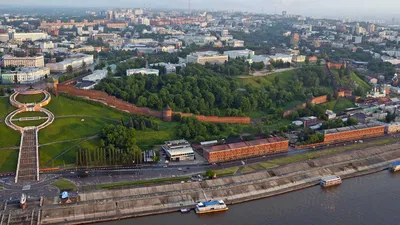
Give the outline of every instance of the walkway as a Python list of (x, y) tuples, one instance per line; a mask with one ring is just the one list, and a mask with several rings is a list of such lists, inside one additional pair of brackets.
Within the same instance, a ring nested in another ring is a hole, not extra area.
[(20, 182), (39, 180), (39, 172), (38, 149), (38, 137), (37, 135), (38, 131), (36, 127), (30, 127), (24, 129), (21, 139), (21, 143), (18, 160), (16, 175), (15, 179), (15, 183)]
[[(50, 111), (42, 107), (48, 104), (51, 99), (51, 95), (47, 91), (41, 90), (31, 90), (20, 92), (16, 90), (10, 97), (10, 104), (11, 104), (18, 109), (8, 115), (5, 120), (6, 125), (22, 134), (16, 174), (15, 179), (15, 183), (19, 182), (28, 183), (32, 181), (39, 181), (39, 158), (38, 131), (48, 126), (54, 121), (55, 117)], [(44, 112), (48, 117), (41, 117), (47, 120), (39, 126), (25, 127), (20, 127), (12, 122), (18, 120), (21, 121), (27, 121), (38, 118), (27, 118), (13, 119), (14, 116), (20, 113), (29, 112), (29, 111)], [(28, 95), (37, 94), (44, 94), (44, 99), (38, 103), (24, 103), (18, 102), (16, 97), (20, 94)]]

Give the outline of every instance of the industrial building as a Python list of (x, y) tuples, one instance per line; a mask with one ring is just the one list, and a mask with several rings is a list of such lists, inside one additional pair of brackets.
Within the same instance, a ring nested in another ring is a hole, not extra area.
[(176, 161), (193, 160), (196, 158), (195, 157), (193, 149), (188, 141), (182, 139), (182, 140), (167, 141), (162, 147), (162, 148), (166, 153), (168, 157), (171, 161)]
[(370, 123), (368, 124), (362, 124), (358, 125), (332, 129), (324, 130), (324, 143), (340, 142), (344, 141), (355, 140), (374, 137), (381, 136), (385, 134), (385, 126), (378, 124), (374, 123)]

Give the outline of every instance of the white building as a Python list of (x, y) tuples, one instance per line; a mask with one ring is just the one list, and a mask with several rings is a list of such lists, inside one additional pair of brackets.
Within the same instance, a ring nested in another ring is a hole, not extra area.
[(183, 68), (187, 66), (186, 65), (185, 63), (178, 64), (174, 64), (161, 62), (159, 63), (150, 64), (150, 67), (161, 66), (165, 67), (167, 75), (169, 73), (174, 73), (176, 72), (176, 68), (179, 67)]
[(11, 66), (31, 67), (44, 67), (44, 58), (43, 56), (27, 57), (17, 57), (9, 55), (4, 55), (2, 58), (2, 63), (4, 67)]
[(306, 56), (302, 55), (293, 55), (292, 57), (292, 61), (295, 63), (305, 62), (306, 58)]
[(7, 84), (15, 83), (24, 84), (31, 84), (39, 81), (44, 79), (46, 76), (50, 75), (50, 69), (49, 69), (45, 67), (38, 68), (34, 67), (21, 67), (19, 68), (18, 68), (14, 71), (6, 71), (5, 73), (1, 74), (2, 82), (2, 83)]
[(42, 42), (40, 43), (40, 47), (42, 50), (45, 49), (51, 49), (55, 48), (55, 44), (51, 41), (47, 41), (49, 42)]
[(335, 118), (336, 118), (336, 113), (335, 113), (331, 110), (326, 110), (326, 114), (329, 120), (331, 120)]
[(185, 140), (177, 140), (173, 141), (168, 141), (164, 143), (166, 144), (162, 146), (163, 150), (164, 150), (171, 161), (179, 161), (190, 160), (194, 160), (195, 158), (194, 152), (190, 144), (190, 143)]
[(138, 69), (128, 69), (126, 72), (127, 76), (139, 74), (142, 75), (154, 75), (158, 76), (159, 74), (159, 70), (155, 69), (140, 68)]
[(292, 55), (284, 54), (279, 54), (278, 52), (278, 54), (271, 56), (269, 56), (270, 59), (274, 61), (278, 61), (281, 60), (285, 63), (289, 62), (289, 64), (292, 60)]
[(130, 42), (135, 45), (144, 45), (155, 42), (153, 39), (149, 38), (142, 38), (138, 39), (131, 39)]
[(236, 50), (224, 51), (224, 55), (226, 55), (230, 57), (231, 58), (246, 58), (246, 60), (249, 56), (253, 56), (255, 54), (254, 51), (247, 49), (243, 50)]
[(231, 40), (230, 40), (227, 42), (228, 46), (236, 48), (239, 48), (244, 47), (244, 41), (240, 40), (233, 39)]
[(11, 33), (10, 35), (11, 39), (15, 40), (26, 41), (28, 40), (33, 41), (45, 39), (47, 39), (48, 35), (45, 33)]
[(186, 59), (187, 63), (198, 63), (203, 65), (208, 62), (208, 63), (215, 64), (223, 64), (224, 62), (229, 60), (228, 55), (222, 55), (217, 52), (213, 51), (208, 51), (206, 52), (200, 52), (192, 53), (189, 55), (188, 55)]
[(74, 55), (73, 55), (61, 62), (55, 63), (50, 63), (46, 64), (46, 68), (47, 66), (51, 71), (52, 72), (66, 72), (68, 66), (72, 66), (73, 69), (77, 69), (82, 67), (84, 64), (89, 65), (93, 64), (94, 61), (93, 56), (94, 55), (80, 54), (76, 54)]
[(215, 43), (217, 40), (218, 39), (214, 36), (206, 35), (186, 35), (183, 39), (184, 41), (186, 46), (190, 45), (191, 44), (195, 44), (201, 46), (202, 46)]

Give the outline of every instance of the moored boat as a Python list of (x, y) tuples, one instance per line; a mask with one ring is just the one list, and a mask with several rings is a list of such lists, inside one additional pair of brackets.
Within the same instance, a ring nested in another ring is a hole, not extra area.
[(390, 167), (390, 171), (393, 172), (395, 172), (400, 171), (400, 161), (396, 161), (396, 162), (391, 163)]
[(326, 187), (338, 185), (342, 183), (342, 180), (340, 176), (329, 176), (321, 178), (320, 184), (322, 187)]
[(179, 211), (182, 213), (190, 213), (190, 209), (188, 208), (183, 208)]
[(214, 212), (224, 211), (228, 210), (228, 208), (224, 202), (223, 200), (215, 200), (217, 201), (200, 202), (197, 204), (195, 210), (197, 214), (209, 213)]

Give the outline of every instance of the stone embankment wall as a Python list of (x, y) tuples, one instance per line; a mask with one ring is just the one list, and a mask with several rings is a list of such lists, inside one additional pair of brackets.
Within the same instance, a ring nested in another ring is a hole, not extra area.
[(345, 177), (382, 169), (390, 162), (400, 159), (400, 143), (390, 145), (370, 148), (341, 154), (278, 167), (265, 171), (245, 175), (181, 184), (172, 184), (148, 187), (132, 188), (120, 190), (111, 190), (80, 193), (80, 202), (76, 204), (59, 205), (57, 198), (45, 199), (41, 212), (41, 224), (69, 224), (86, 223), (104, 220), (114, 220), (131, 217), (175, 211), (182, 207), (193, 207), (197, 201), (204, 201), (212, 199), (222, 199), (229, 204), (237, 203), (288, 192), (318, 184), (320, 177), (335, 174)]

